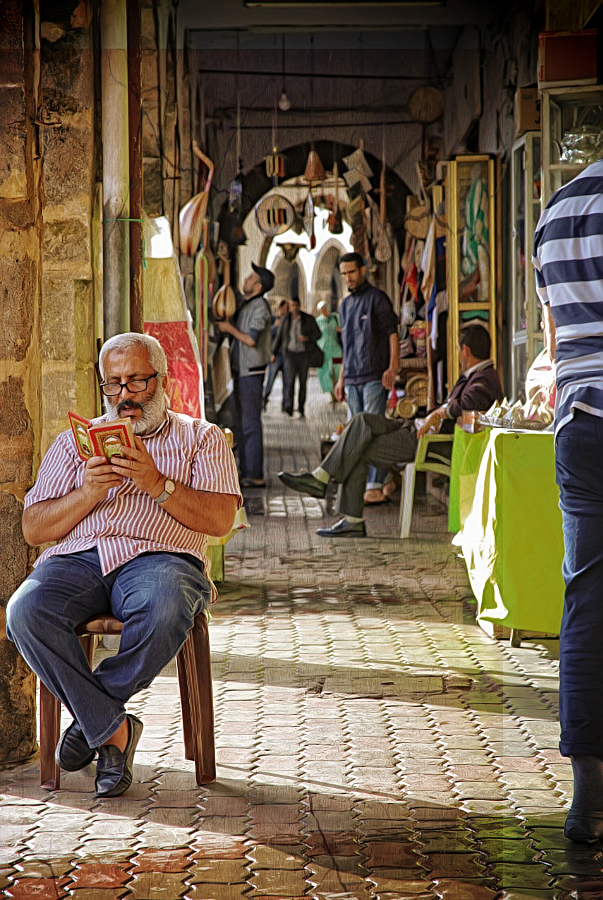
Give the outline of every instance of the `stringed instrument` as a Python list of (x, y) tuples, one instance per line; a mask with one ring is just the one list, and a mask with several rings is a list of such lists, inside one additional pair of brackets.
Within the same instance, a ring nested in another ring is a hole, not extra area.
[(337, 162), (335, 162), (333, 168), (333, 177), (335, 181), (335, 196), (333, 204), (333, 208), (329, 213), (327, 223), (328, 230), (332, 234), (341, 234), (343, 231), (343, 227), (341, 211), (339, 207), (339, 175)]
[(314, 249), (316, 245), (316, 237), (314, 231), (315, 208), (310, 187), (304, 207), (303, 216), (304, 224), (304, 228), (310, 239), (310, 248)]
[(201, 238), (204, 220), (207, 214), (209, 195), (215, 168), (214, 163), (199, 149), (197, 142), (193, 140), (192, 147), (195, 154), (208, 168), (208, 174), (204, 190), (196, 195), (180, 210), (179, 217), (180, 250), (184, 255), (194, 256), (198, 249)]
[(223, 277), (223, 283), (216, 293), (212, 304), (213, 313), (216, 319), (222, 320), (231, 318), (236, 313), (236, 295), (230, 283), (230, 273), (231, 263), (230, 258), (227, 253), (227, 246), (224, 242), (220, 242), (220, 246), (218, 250), (218, 256), (222, 263)]
[(386, 169), (385, 156), (385, 148), (383, 145), (382, 162), (379, 192), (380, 196), (379, 211), (379, 223), (377, 227), (377, 237), (374, 254), (377, 261), (381, 263), (387, 262), (392, 257), (392, 249), (388, 237), (386, 229), (386, 207), (387, 191), (385, 173)]

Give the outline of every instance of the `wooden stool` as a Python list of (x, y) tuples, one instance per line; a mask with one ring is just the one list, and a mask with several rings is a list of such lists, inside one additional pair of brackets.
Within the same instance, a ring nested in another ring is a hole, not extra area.
[[(194, 625), (177, 657), (177, 666), (182, 712), (185, 758), (190, 760), (194, 759), (197, 785), (213, 782), (216, 778), (213, 705), (210, 650), (207, 617), (203, 611), (195, 618)], [(60, 702), (40, 681), (40, 784), (51, 791), (60, 787), (60, 768), (54, 760), (55, 749), (60, 736)], [(101, 615), (88, 620), (76, 629), (92, 669), (96, 635), (121, 635), (122, 623), (111, 615)]]

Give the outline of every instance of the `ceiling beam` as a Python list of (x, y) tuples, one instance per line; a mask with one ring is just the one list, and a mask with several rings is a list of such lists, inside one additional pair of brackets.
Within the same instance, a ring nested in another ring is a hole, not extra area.
[(396, 81), (400, 82), (409, 81), (419, 81), (426, 84), (429, 80), (425, 75), (400, 75), (378, 74), (372, 75), (363, 73), (349, 74), (306, 72), (298, 72), (287, 70), (277, 69), (269, 71), (263, 70), (235, 69), (209, 68), (200, 67), (198, 71), (200, 75), (210, 74), (217, 75), (252, 76), (274, 78), (299, 78), (311, 80), (326, 79), (330, 80), (377, 81)]

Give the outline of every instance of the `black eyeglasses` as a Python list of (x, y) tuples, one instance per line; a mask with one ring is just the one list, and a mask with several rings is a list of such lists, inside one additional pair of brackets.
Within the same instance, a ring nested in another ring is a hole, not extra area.
[(156, 372), (147, 377), (128, 381), (124, 383), (114, 382), (116, 383), (100, 383), (100, 389), (105, 396), (115, 396), (120, 395), (125, 386), (130, 393), (137, 393), (146, 391), (148, 387), (148, 382), (153, 378), (157, 377), (158, 373)]

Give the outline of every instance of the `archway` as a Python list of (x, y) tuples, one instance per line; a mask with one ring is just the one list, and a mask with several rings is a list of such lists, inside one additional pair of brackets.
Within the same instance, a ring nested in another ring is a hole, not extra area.
[(289, 261), (280, 250), (274, 261), (268, 263), (268, 267), (272, 270), (275, 276), (275, 286), (268, 296), (272, 305), (276, 306), (281, 300), (299, 297), (303, 310), (306, 306), (307, 284), (304, 270), (295, 259)]
[(313, 273), (312, 292), (316, 304), (322, 300), (329, 302), (332, 311), (336, 311), (342, 298), (346, 292), (344, 283), (339, 273), (338, 263), (342, 253), (341, 241), (332, 238), (324, 244), (317, 258)]
[[(411, 192), (406, 184), (394, 169), (386, 165), (386, 178), (389, 189), (386, 204), (387, 219), (395, 233), (402, 229), (406, 208), (406, 198)], [(267, 175), (264, 162), (260, 162), (249, 170), (243, 177), (242, 215), (244, 219), (259, 200), (274, 187), (271, 180)], [(332, 172), (334, 163), (338, 163), (340, 174), (346, 170), (342, 161), (344, 157), (351, 155), (359, 147), (333, 141), (319, 140), (313, 145), (320, 157), (327, 172)], [(286, 179), (302, 178), (311, 146), (309, 142), (279, 149), (285, 158)], [(378, 189), (381, 170), (381, 160), (365, 150), (365, 158), (373, 173), (370, 180), (373, 191)]]
[[(247, 238), (247, 243), (238, 248), (233, 281), (240, 283), (254, 261), (266, 265), (269, 259), (272, 266), (276, 259), (275, 242), (286, 243), (307, 242), (300, 226), (293, 234), (282, 235), (274, 239), (261, 233), (254, 220), (254, 207), (259, 200), (275, 190), (262, 162), (252, 168), (243, 178), (243, 190), (241, 215), (244, 219), (244, 228)], [(404, 234), (403, 222), (406, 210), (406, 199), (410, 192), (406, 184), (393, 169), (386, 167), (386, 181), (388, 188), (386, 200), (386, 213), (400, 256), (403, 250)], [(302, 202), (307, 195), (308, 185), (301, 180), (310, 147), (309, 143), (286, 147), (282, 151), (286, 159), (287, 173), (293, 176), (278, 187), (294, 204)], [(343, 158), (354, 152), (358, 147), (329, 141), (318, 141), (315, 146), (327, 171), (332, 171), (333, 165), (337, 161), (341, 173), (346, 170)], [(369, 180), (371, 185), (370, 192), (375, 202), (379, 201), (378, 189), (382, 162), (368, 152), (364, 154), (373, 174)], [(314, 201), (317, 208), (317, 224), (319, 215), (326, 220), (327, 211), (321, 212), (320, 199), (323, 187), (318, 184), (313, 191)], [(397, 273), (389, 271), (387, 281), (383, 286), (390, 293), (395, 288)], [(314, 289), (312, 277), (314, 265), (303, 267), (306, 274), (306, 285)], [(348, 198), (347, 185), (340, 175), (340, 199)], [(340, 254), (350, 249), (349, 242), (341, 240)], [(300, 250), (299, 263), (303, 262), (304, 252)], [(271, 296), (276, 300), (276, 292)]]
[[(248, 243), (238, 248), (238, 270), (243, 277), (254, 261), (271, 269), (275, 275), (275, 286), (267, 296), (274, 310), (280, 300), (298, 296), (305, 311), (315, 313), (318, 298), (315, 294), (315, 278), (316, 264), (322, 257), (325, 246), (331, 247), (330, 264), (336, 265), (335, 259), (352, 249), (351, 241), (352, 231), (348, 223), (343, 223), (342, 233), (334, 237), (328, 227), (329, 211), (326, 199), (335, 192), (332, 178), (325, 185), (312, 191), (315, 207), (314, 229), (315, 247), (311, 246), (310, 239), (299, 218), (285, 234), (269, 237), (262, 232), (256, 220), (254, 210), (250, 210), (243, 224)], [(271, 187), (265, 197), (277, 192), (286, 196), (296, 209), (302, 208), (308, 196), (309, 188), (308, 184), (298, 184), (296, 178), (275, 188)], [(335, 293), (338, 299), (342, 294), (339, 284)], [(344, 192), (345, 184), (340, 178), (340, 191)], [(327, 282), (322, 288), (324, 294), (327, 289)]]

